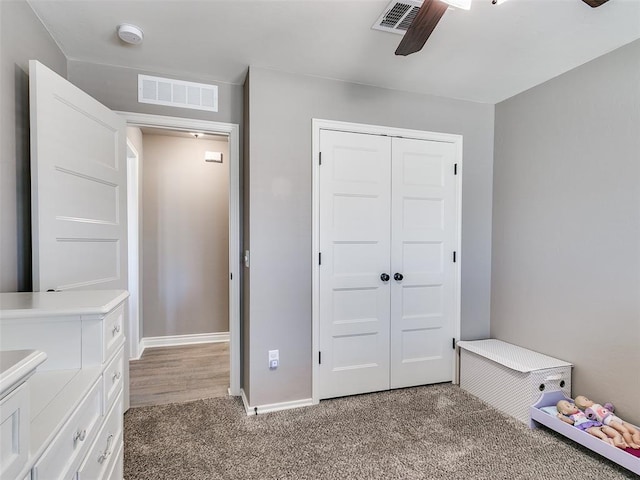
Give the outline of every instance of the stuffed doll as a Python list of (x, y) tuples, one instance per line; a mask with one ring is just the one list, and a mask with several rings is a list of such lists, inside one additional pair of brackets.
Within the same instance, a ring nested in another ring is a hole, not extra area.
[(631, 448), (640, 449), (640, 432), (633, 426), (625, 422), (621, 419), (613, 414), (614, 407), (610, 404), (602, 405), (595, 403), (584, 396), (577, 396), (575, 399), (575, 404), (579, 409), (583, 410), (587, 418), (598, 421), (613, 428), (620, 433)]
[(566, 400), (562, 400), (557, 403), (556, 407), (558, 411), (558, 418), (567, 423), (576, 427), (581, 430), (586, 432), (618, 448), (626, 448), (628, 445), (620, 433), (611, 427), (605, 426), (599, 421), (591, 420), (573, 404)]

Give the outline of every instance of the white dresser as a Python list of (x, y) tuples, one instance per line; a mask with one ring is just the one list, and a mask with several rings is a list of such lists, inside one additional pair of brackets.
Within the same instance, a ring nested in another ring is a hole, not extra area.
[(98, 290), (37, 293), (0, 293), (0, 387), (0, 425), (2, 437), (2, 451), (0, 455), (0, 477), (4, 480), (123, 479), (123, 386), (126, 376), (124, 324), (125, 306), (128, 292), (121, 290)]

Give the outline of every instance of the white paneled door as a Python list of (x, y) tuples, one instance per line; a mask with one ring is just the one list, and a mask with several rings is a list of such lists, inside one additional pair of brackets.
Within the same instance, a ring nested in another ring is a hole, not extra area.
[(456, 147), (451, 143), (325, 130), (320, 130), (320, 149), (321, 153), (319, 207), (319, 263), (319, 384), (320, 399), (453, 380), (453, 329), (456, 312), (456, 284), (453, 254), (457, 244), (457, 185), (454, 170)]
[(32, 159), (33, 283), (34, 291), (82, 289), (127, 288), (126, 171), (125, 157), (126, 143), (125, 120), (40, 63), (32, 60), (30, 66), (31, 150)]
[(322, 167), (320, 171), (321, 196), (320, 201), (320, 241), (321, 247), (320, 305), (321, 319), (320, 338), (322, 357), (321, 361), (320, 390), (325, 398), (389, 389), (389, 281), (382, 281), (380, 275), (389, 272), (390, 230), (390, 199), (389, 178), (391, 170), (391, 146), (387, 137), (322, 130), (321, 135)]
[(455, 309), (455, 267), (452, 256), (457, 244), (456, 192), (456, 178), (454, 174), (455, 146), (450, 143), (398, 138), (392, 139), (392, 162), (391, 185), (392, 197), (391, 228), (391, 360), (390, 387), (395, 388), (448, 381), (452, 379), (453, 350), (452, 344)]

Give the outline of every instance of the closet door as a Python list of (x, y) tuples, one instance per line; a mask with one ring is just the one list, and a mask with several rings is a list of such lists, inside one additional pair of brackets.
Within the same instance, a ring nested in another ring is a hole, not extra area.
[(457, 237), (457, 208), (456, 179), (454, 175), (455, 147), (450, 143), (398, 138), (394, 138), (392, 145), (391, 279), (391, 388), (395, 388), (451, 381), (453, 369), (453, 353), (452, 344), (455, 309), (455, 266), (452, 259)]
[(389, 347), (390, 281), (381, 279), (381, 274), (390, 274), (390, 202), (391, 142), (389, 137), (321, 130), (320, 137), (322, 163), (320, 170), (320, 236), (319, 240), (321, 256), (320, 275), (320, 338), (321, 362), (319, 366), (319, 389), (321, 398), (327, 398), (389, 389)]

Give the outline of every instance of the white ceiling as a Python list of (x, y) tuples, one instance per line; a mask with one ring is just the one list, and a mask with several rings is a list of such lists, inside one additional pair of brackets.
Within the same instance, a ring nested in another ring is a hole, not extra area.
[[(594, 10), (579, 0), (510, 0), (500, 5), (492, 5), (490, 0), (474, 0), (471, 11), (448, 9), (422, 51), (407, 57), (393, 55), (401, 36), (370, 29), (387, 5), (387, 0), (171, 0), (28, 0), (68, 59), (144, 69), (159, 73), (238, 84), (242, 84), (249, 65), (415, 92), (489, 103), (499, 102), (632, 41), (640, 38), (640, 0), (613, 0)], [(116, 38), (115, 27), (124, 22), (139, 25), (145, 32), (144, 44), (137, 46), (124, 45)]]

